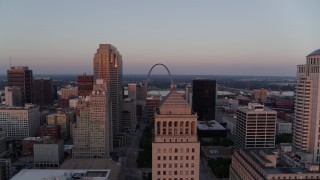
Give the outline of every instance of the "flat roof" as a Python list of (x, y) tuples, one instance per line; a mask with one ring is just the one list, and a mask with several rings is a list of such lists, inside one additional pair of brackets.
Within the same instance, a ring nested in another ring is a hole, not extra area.
[(51, 179), (67, 179), (68, 177), (74, 179), (78, 179), (93, 180), (99, 178), (99, 180), (108, 180), (110, 175), (110, 170), (108, 169), (103, 170), (101, 169), (49, 169), (23, 169), (17, 174), (10, 179), (13, 180), (24, 180), (28, 179), (37, 180), (41, 180), (50, 178)]
[(197, 126), (199, 130), (226, 130), (221, 124), (214, 120), (210, 120), (212, 121), (199, 121), (197, 122)]
[(201, 146), (201, 150), (205, 153), (206, 157), (210, 158), (214, 158), (223, 157), (231, 158), (232, 154), (233, 154), (234, 148), (219, 146)]
[(224, 119), (233, 123), (236, 123), (237, 121), (237, 119), (230, 116), (223, 116), (223, 120)]

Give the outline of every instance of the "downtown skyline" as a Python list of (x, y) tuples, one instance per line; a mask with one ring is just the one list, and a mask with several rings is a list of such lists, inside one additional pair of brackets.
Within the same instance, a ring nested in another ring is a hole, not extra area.
[[(319, 48), (320, 37), (319, 33), (320, 25), (316, 23), (320, 13), (317, 9), (320, 3), (316, 1), (277, 1), (259, 2), (251, 1), (239, 2), (233, 1), (229, 2), (207, 1), (200, 3), (189, 1), (179, 1), (171, 2), (167, 1), (155, 2), (142, 1), (134, 2), (105, 2), (95, 1), (89, 4), (83, 1), (55, 2), (30, 1), (26, 2), (14, 1), (0, 1), (0, 22), (2, 27), (0, 31), (0, 74), (5, 74), (9, 66), (9, 60), (11, 55), (12, 66), (28, 66), (37, 74), (80, 74), (85, 73), (92, 74), (92, 55), (96, 49), (96, 44), (108, 43), (113, 44), (120, 49), (124, 60), (124, 74), (145, 74), (153, 64), (160, 62), (166, 64), (174, 74), (183, 75), (256, 75), (295, 76), (296, 64), (302, 64), (306, 55)], [(154, 73), (166, 73), (163, 69), (159, 68)], [(32, 2), (37, 3), (34, 7)]]

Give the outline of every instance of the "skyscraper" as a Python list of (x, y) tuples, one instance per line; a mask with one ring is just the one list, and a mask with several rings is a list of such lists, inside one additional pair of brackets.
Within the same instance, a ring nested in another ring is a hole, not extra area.
[(320, 162), (320, 130), (319, 126), (320, 122), (320, 102), (319, 98), (320, 92), (320, 49), (319, 49), (309, 54), (306, 58), (306, 64), (300, 65), (297, 66), (297, 81), (295, 95), (295, 110), (294, 131), (293, 146), (300, 151), (312, 154), (313, 161)]
[(54, 96), (52, 79), (50, 78), (35, 78), (33, 82), (33, 102), (34, 104), (43, 105), (52, 105)]
[(154, 139), (152, 145), (152, 179), (180, 179), (199, 180), (200, 149), (200, 144), (197, 137), (197, 115), (191, 112), (191, 107), (185, 100), (182, 95), (178, 93), (174, 87), (171, 91), (165, 98), (162, 104), (155, 114), (154, 133)]
[(27, 67), (22, 67), (19, 66), (15, 67), (11, 67), (11, 69), (7, 70), (8, 87), (9, 86), (15, 86), (20, 87), (21, 91), (21, 103), (22, 107), (25, 103), (32, 103), (33, 95), (33, 77), (32, 70), (28, 70), (30, 69)]
[(111, 115), (108, 113), (110, 108), (108, 107), (108, 103), (109, 99), (107, 95), (106, 89), (106, 85), (102, 79), (98, 79), (94, 85), (93, 90), (90, 96), (90, 101), (79, 101), (77, 108), (79, 111), (77, 118), (76, 125), (73, 131), (74, 144), (73, 157), (80, 158), (103, 158), (110, 157), (110, 152), (112, 151), (113, 145), (112, 138), (113, 140), (112, 125), (110, 119)]
[(198, 120), (215, 120), (215, 116), (216, 96), (216, 82), (215, 80), (205, 79), (194, 79), (192, 82), (192, 86), (193, 90), (192, 95), (192, 110), (197, 113), (198, 117)]
[(277, 117), (277, 112), (263, 107), (265, 106), (257, 103), (249, 103), (248, 107), (244, 108), (240, 108), (236, 111), (237, 116), (236, 137), (235, 146), (240, 149), (247, 148), (275, 148), (276, 123)]
[(94, 80), (103, 79), (106, 84), (106, 88), (107, 96), (111, 99), (107, 102), (110, 109), (109, 114), (111, 114), (111, 120), (112, 126), (111, 124), (114, 140), (114, 145), (119, 146), (124, 143), (120, 140), (124, 138), (117, 138), (122, 130), (122, 111), (123, 89), (122, 80), (123, 76), (122, 71), (122, 57), (119, 52), (115, 47), (110, 44), (100, 44), (98, 49), (94, 56), (93, 60), (94, 74)]
[(5, 87), (5, 104), (10, 107), (15, 106), (21, 106), (21, 101), (22, 103), (21, 96), (21, 88), (16, 86), (12, 86), (14, 87)]

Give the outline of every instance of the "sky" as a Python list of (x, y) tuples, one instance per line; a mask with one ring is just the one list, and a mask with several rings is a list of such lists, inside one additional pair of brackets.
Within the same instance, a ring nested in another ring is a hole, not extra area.
[[(320, 1), (273, 0), (267, 1), (245, 0), (241, 1), (235, 0), (216, 1), (212, 0), (170, 0), (152, 1), (148, 0), (122, 1), (93, 0), (89, 1), (77, 0), (57, 0), (53, 1), (45, 0), (0, 0), (0, 74), (5, 74), (10, 65), (10, 56), (12, 66), (19, 66), (26, 65), (33, 70), (33, 74), (81, 74), (85, 72), (91, 74), (93, 57), (99, 44), (112, 44), (119, 50), (123, 57), (123, 74), (147, 74), (150, 68), (157, 63), (162, 63), (168, 66), (172, 74), (187, 75), (228, 75), (295, 76), (296, 70), (296, 65), (305, 63), (305, 57), (313, 51), (320, 48)], [(165, 68), (157, 67), (153, 73), (158, 74), (166, 73)]]

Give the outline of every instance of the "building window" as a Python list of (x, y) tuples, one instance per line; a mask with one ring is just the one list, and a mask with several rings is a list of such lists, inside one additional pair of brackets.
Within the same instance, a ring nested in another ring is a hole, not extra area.
[(157, 175), (161, 175), (160, 171), (157, 171)]
[(195, 152), (195, 148), (192, 148), (192, 152)]
[(162, 157), (158, 156), (158, 160), (161, 160), (161, 158)]

